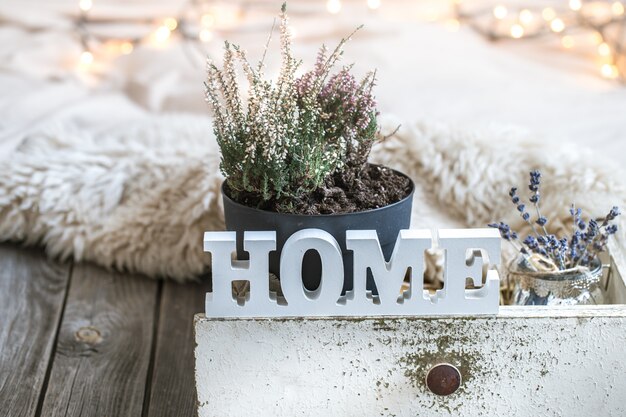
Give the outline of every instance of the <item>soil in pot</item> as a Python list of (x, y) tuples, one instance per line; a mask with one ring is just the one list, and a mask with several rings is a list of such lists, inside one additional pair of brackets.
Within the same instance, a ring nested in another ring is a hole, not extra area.
[(386, 206), (402, 200), (411, 192), (412, 188), (408, 178), (391, 169), (379, 165), (367, 164), (360, 172), (359, 176), (354, 175), (354, 172), (338, 172), (328, 179), (324, 185), (313, 192), (294, 198), (275, 199), (264, 202), (257, 194), (242, 192), (234, 194), (226, 185), (225, 190), (230, 197), (241, 204), (263, 210), (295, 214), (315, 215), (343, 214), (370, 210)]

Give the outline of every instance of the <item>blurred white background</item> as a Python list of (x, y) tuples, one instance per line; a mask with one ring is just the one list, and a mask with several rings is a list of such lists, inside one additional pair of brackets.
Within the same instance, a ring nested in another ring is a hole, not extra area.
[[(288, 4), (293, 32), (295, 55), (303, 59), (305, 69), (313, 62), (320, 43), (332, 46), (358, 25), (365, 24), (346, 49), (344, 64), (354, 63), (358, 72), (378, 69), (377, 96), (381, 112), (396, 115), (407, 123), (419, 120), (439, 121), (470, 128), (494, 124), (515, 126), (527, 130), (546, 141), (561, 143), (565, 146), (590, 146), (605, 153), (607, 158), (626, 163), (626, 86), (613, 79), (600, 76), (604, 58), (596, 52), (597, 42), (589, 32), (570, 33), (578, 45), (565, 47), (563, 37), (569, 31), (535, 40), (490, 42), (455, 17), (452, 2), (437, 0), (292, 0)], [(53, 122), (101, 131), (155, 113), (189, 112), (207, 114), (203, 96), (204, 62), (206, 55), (219, 60), (224, 39), (240, 44), (255, 61), (261, 54), (274, 17), (278, 15), (282, 1), (205, 1), (193, 3), (179, 0), (4, 0), (0, 5), (0, 151), (4, 156), (27, 134)], [(464, 0), (465, 5), (492, 8), (503, 5), (508, 11), (526, 7), (523, 1), (475, 2)], [(527, 1), (528, 7), (568, 7), (567, 1)], [(268, 73), (276, 73), (276, 60), (269, 60)], [(277, 37), (270, 48), (278, 53)], [(83, 24), (79, 25), (82, 7)]]

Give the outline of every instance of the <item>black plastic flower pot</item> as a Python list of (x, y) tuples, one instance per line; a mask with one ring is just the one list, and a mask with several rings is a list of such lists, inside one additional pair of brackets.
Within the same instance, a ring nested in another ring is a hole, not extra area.
[[(399, 230), (410, 228), (414, 183), (409, 178), (410, 190), (408, 195), (398, 202), (379, 208), (353, 213), (323, 215), (307, 215), (272, 212), (250, 207), (239, 203), (230, 198), (225, 191), (225, 181), (222, 185), (222, 192), (224, 207), (226, 230), (237, 232), (237, 254), (239, 259), (248, 259), (243, 249), (243, 231), (276, 231), (277, 250), (270, 253), (269, 263), (270, 271), (280, 278), (279, 263), (283, 245), (292, 234), (302, 229), (315, 228), (323, 230), (331, 234), (341, 247), (344, 267), (344, 281), (343, 292), (352, 289), (353, 267), (353, 259), (352, 252), (346, 249), (346, 230), (376, 230), (383, 253), (387, 261), (391, 257)], [(302, 269), (302, 277), (305, 287), (310, 290), (314, 290), (319, 286), (321, 271), (321, 261), (316, 251), (308, 251), (303, 258)], [(377, 293), (372, 278), (368, 276), (367, 288)], [(393, 171), (400, 175), (407, 176), (397, 171)]]

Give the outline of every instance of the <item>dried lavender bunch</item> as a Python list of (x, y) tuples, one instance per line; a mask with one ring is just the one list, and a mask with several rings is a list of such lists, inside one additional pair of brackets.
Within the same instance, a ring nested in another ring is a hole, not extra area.
[(588, 222), (584, 222), (582, 210), (572, 204), (570, 211), (573, 222), (572, 235), (560, 237), (549, 233), (546, 227), (548, 220), (540, 211), (540, 199), (541, 173), (535, 170), (530, 172), (530, 178), (528, 187), (531, 193), (529, 199), (533, 206), (535, 213), (534, 217), (527, 210), (527, 206), (522, 202), (516, 187), (511, 188), (509, 196), (523, 220), (529, 225), (533, 233), (527, 236), (520, 242), (518, 235), (506, 224), (502, 222), (487, 225), (498, 229), (502, 238), (510, 242), (533, 266), (537, 267), (562, 270), (579, 267), (588, 267), (606, 247), (609, 237), (617, 232), (617, 225), (611, 223), (621, 214), (617, 206), (613, 207), (600, 223), (592, 218)]
[[(300, 64), (292, 55), (286, 7), (283, 3), (280, 18), (280, 45), (282, 64), (278, 80), (273, 82), (263, 78), (263, 59), (255, 68), (248, 62), (245, 52), (239, 47), (226, 43), (222, 69), (209, 61), (207, 65), (206, 99), (214, 114), (214, 130), (222, 155), (220, 167), (234, 198), (249, 193), (260, 197), (263, 202), (281, 200), (283, 207), (289, 207), (289, 201), (317, 189), (335, 172), (349, 170), (359, 171), (366, 162), (372, 145), (378, 133), (376, 104), (372, 92), (375, 82), (375, 73), (370, 73), (359, 83), (350, 72), (351, 67), (345, 67), (333, 76), (330, 72), (343, 54), (343, 48), (354, 32), (342, 40), (330, 54), (324, 46), (320, 49), (314, 68), (297, 79), (295, 74)], [(241, 101), (235, 62), (240, 64), (249, 83), (247, 104)]]

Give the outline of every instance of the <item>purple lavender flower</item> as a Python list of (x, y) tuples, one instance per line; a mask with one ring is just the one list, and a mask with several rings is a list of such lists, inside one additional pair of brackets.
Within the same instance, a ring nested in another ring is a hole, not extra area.
[(615, 206), (609, 211), (609, 212), (606, 216), (603, 222), (602, 226), (606, 226), (611, 221), (612, 221), (621, 214), (619, 207)]
[(581, 245), (582, 234), (579, 230), (575, 230), (571, 237), (570, 242), (570, 259), (574, 260), (578, 258), (579, 251), (583, 248), (580, 247)]
[(555, 235), (549, 235), (548, 238), (548, 247), (553, 250), (559, 247), (559, 240), (557, 239)]
[(530, 222), (530, 214), (525, 211), (525, 207), (526, 208), (524, 204), (518, 204), (517, 207), (516, 207), (524, 221), (529, 222)]
[(540, 198), (540, 194), (541, 193), (537, 192), (536, 193), (532, 195), (529, 199), (533, 204), (537, 204), (539, 202)]
[[(600, 233), (600, 229), (596, 220), (590, 218), (586, 232), (582, 234), (584, 242), (590, 242)], [(580, 224), (579, 227), (580, 229)]]
[(531, 251), (536, 252), (538, 251), (539, 247), (539, 243), (535, 237), (533, 236), (527, 236), (523, 241), (523, 242)]
[(574, 220), (574, 224), (578, 224), (580, 222), (582, 214), (582, 209), (578, 208), (576, 209), (574, 204), (572, 204), (570, 209), (570, 213), (572, 216)]
[(543, 227), (544, 226), (547, 224), (548, 220), (546, 217), (542, 216), (540, 216), (536, 221), (536, 222), (538, 225)]
[(529, 189), (534, 192), (538, 192), (540, 184), (541, 173), (537, 170), (534, 170), (530, 172), (530, 176)]
[(502, 222), (498, 223), (492, 223), (488, 224), (489, 227), (496, 228), (498, 229), (502, 238), (508, 241), (512, 239), (517, 239), (517, 233), (511, 234), (511, 230), (509, 225)]

